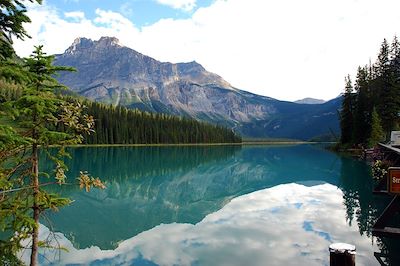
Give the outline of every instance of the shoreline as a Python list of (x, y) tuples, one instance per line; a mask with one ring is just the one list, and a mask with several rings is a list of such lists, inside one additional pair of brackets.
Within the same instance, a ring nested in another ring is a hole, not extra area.
[[(269, 145), (291, 145), (314, 144), (328, 144), (332, 142), (319, 142), (297, 141), (257, 141), (253, 142), (249, 141), (239, 143), (175, 143), (169, 144), (165, 143), (153, 144), (85, 144), (67, 145), (64, 147), (74, 147), (78, 148), (83, 147), (164, 147), (183, 146), (181, 147), (188, 146), (246, 146)], [(52, 145), (49, 147), (61, 147), (58, 145)]]

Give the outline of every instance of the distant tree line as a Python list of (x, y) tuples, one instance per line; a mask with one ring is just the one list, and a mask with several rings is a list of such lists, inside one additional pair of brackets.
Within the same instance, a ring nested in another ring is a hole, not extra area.
[(358, 67), (357, 73), (354, 86), (349, 75), (345, 79), (345, 91), (343, 97), (342, 108), (340, 112), (341, 138), (341, 143), (345, 145), (353, 145), (358, 144), (366, 146), (372, 146), (380, 141), (384, 141), (390, 139), (390, 132), (399, 128), (400, 100), (400, 45), (396, 35), (390, 45), (386, 39), (383, 39), (376, 63)]
[(206, 123), (183, 117), (174, 116), (158, 113), (153, 113), (143, 112), (136, 109), (131, 109), (121, 106), (113, 106), (100, 103), (87, 101), (84, 104), (87, 108), (86, 112), (95, 118), (95, 123), (94, 133), (84, 136), (83, 143), (90, 144), (161, 144), (192, 143), (237, 143), (243, 141), (232, 130), (225, 127)]
[[(131, 109), (121, 106), (114, 106), (106, 104), (80, 99), (71, 95), (65, 96), (71, 101), (81, 101), (86, 108), (85, 112), (93, 117), (95, 121), (94, 132), (88, 135), (84, 135), (83, 144), (175, 144), (180, 143), (184, 144), (195, 143), (238, 143), (242, 142), (242, 138), (226, 127), (211, 124), (184, 117), (175, 116), (159, 113), (153, 113), (145, 112), (135, 109)], [(18, 98), (21, 93), (20, 86), (0, 80), (0, 90), (0, 102), (3, 102)], [(61, 125), (57, 130), (62, 131), (64, 130)]]

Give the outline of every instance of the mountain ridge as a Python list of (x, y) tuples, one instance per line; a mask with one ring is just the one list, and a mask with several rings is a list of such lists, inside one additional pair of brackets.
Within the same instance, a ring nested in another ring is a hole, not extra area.
[[(284, 138), (307, 139), (333, 131), (338, 132), (337, 106), (333, 106), (325, 117), (328, 121), (324, 123), (317, 118), (322, 115), (316, 111), (324, 109), (322, 105), (317, 108), (304, 104), (281, 101), (265, 96), (258, 95), (235, 88), (228, 82), (218, 75), (207, 71), (204, 67), (194, 61), (186, 63), (177, 63), (161, 62), (122, 45), (113, 37), (103, 37), (96, 41), (85, 38), (77, 38), (71, 46), (62, 54), (56, 56), (56, 64), (75, 67), (79, 73), (63, 73), (58, 77), (59, 81), (81, 95), (96, 101), (117, 105), (121, 105), (146, 111), (181, 115), (218, 124), (223, 124), (246, 136), (255, 137), (268, 137), (275, 136)], [(293, 122), (291, 126), (286, 123), (288, 119)], [(305, 130), (310, 133), (301, 133)]]
[(326, 102), (325, 100), (312, 98), (311, 97), (307, 97), (299, 100), (294, 101), (294, 103), (303, 104), (322, 104)]

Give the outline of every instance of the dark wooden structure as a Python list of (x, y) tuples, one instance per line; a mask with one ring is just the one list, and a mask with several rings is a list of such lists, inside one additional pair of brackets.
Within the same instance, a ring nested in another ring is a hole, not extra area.
[(394, 146), (386, 144), (380, 143), (379, 142), (378, 146), (381, 151), (383, 155), (383, 158), (381, 159), (391, 161), (393, 165), (400, 165), (400, 146)]
[[(373, 194), (378, 194), (389, 195), (393, 196), (392, 200), (375, 223), (372, 228), (372, 235), (382, 237), (400, 237), (400, 228), (396, 227), (392, 227), (388, 226), (388, 222), (395, 214), (400, 212), (400, 193), (394, 189), (391, 178), (392, 176), (392, 172), (396, 172), (396, 176), (400, 168), (389, 168), (388, 178), (385, 180), (381, 180), (377, 187), (376, 187)], [(384, 155), (385, 159), (390, 160), (394, 164), (398, 164), (400, 161), (400, 150), (398, 147), (384, 144), (380, 143), (379, 146), (382, 151)]]
[(330, 266), (355, 266), (355, 260), (356, 250), (355, 246), (349, 244), (343, 243), (334, 243), (329, 246), (330, 256)]
[(374, 236), (393, 237), (400, 237), (400, 228), (387, 226), (387, 222), (398, 212), (400, 211), (400, 195), (395, 195), (389, 204), (375, 223), (372, 229), (372, 233)]

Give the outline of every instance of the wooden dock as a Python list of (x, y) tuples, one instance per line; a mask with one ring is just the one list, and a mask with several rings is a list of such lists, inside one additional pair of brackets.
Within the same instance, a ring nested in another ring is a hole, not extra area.
[(399, 238), (400, 236), (400, 228), (387, 226), (388, 221), (397, 213), (400, 211), (400, 196), (396, 195), (397, 196), (394, 196), (392, 200), (375, 223), (372, 228), (372, 235), (374, 236), (387, 237), (392, 237)]
[(400, 146), (397, 145), (395, 146), (387, 144), (379, 143), (378, 145), (380, 152), (380, 160), (388, 161), (392, 166), (400, 165)]
[(383, 148), (387, 150), (395, 153), (400, 156), (400, 147), (396, 146), (389, 145), (381, 143), (378, 144), (378, 145)]
[[(385, 237), (391, 237), (400, 238), (400, 228), (396, 227), (391, 227), (387, 225), (392, 218), (395, 214), (400, 212), (400, 194), (396, 191), (394, 192), (389, 184), (390, 180), (391, 168), (389, 168), (389, 172), (387, 180), (382, 180), (378, 186), (379, 190), (375, 190), (373, 194), (384, 194), (392, 196), (392, 200), (375, 223), (372, 228), (372, 235), (376, 236)], [(383, 160), (389, 161), (394, 165), (399, 165), (400, 159), (400, 150), (399, 146), (395, 146), (379, 143), (379, 148), (383, 155)], [(384, 186), (381, 185), (384, 184)]]

